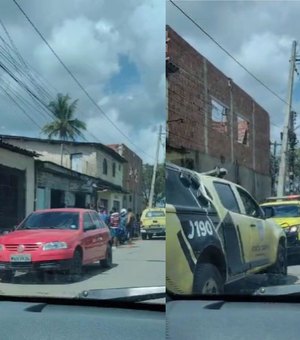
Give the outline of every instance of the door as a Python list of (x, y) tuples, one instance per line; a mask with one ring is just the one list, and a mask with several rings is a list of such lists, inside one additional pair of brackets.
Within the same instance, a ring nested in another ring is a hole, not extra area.
[(93, 262), (97, 257), (96, 254), (99, 254), (100, 250), (100, 236), (95, 224), (92, 219), (89, 213), (85, 212), (83, 215), (83, 238), (84, 258), (83, 260), (84, 264)]
[[(239, 195), (244, 206), (245, 222), (245, 228), (250, 228), (250, 233), (249, 235), (250, 239), (248, 242), (250, 243), (249, 256), (252, 266), (256, 267), (262, 265), (268, 264), (270, 251), (270, 246), (266, 240), (270, 240), (268, 233), (270, 232), (269, 228), (266, 228), (265, 221), (262, 217), (262, 213), (260, 207), (252, 197), (246, 191), (241, 188), (237, 187), (237, 191)], [(248, 230), (245, 234), (248, 235)]]
[(98, 213), (94, 212), (90, 212), (91, 216), (96, 227), (97, 236), (99, 241), (99, 248), (97, 247), (98, 250), (95, 249), (95, 253), (93, 255), (97, 260), (105, 258), (107, 246), (109, 239), (109, 231), (101, 219)]

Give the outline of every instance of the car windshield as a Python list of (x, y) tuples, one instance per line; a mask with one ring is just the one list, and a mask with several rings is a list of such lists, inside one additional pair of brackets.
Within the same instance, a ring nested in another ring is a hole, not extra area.
[(160, 217), (164, 217), (165, 215), (166, 214), (162, 211), (150, 211), (146, 213), (146, 217), (151, 218)]
[(34, 213), (29, 216), (19, 227), (19, 229), (75, 229), (79, 229), (79, 213), (71, 212), (44, 212), (42, 213)]
[[(165, 153), (165, 38), (165, 2), (158, 0), (103, 1), (87, 0), (60, 0), (42, 1), (2, 0), (0, 4), (0, 110), (1, 114), (0, 135), (0, 295), (65, 298), (113, 298), (123, 299), (133, 298), (131, 289), (135, 287), (134, 298), (140, 291), (147, 297), (147, 290), (137, 288), (150, 288), (150, 295), (156, 291), (153, 287), (165, 287), (165, 222), (160, 220), (153, 227), (144, 228), (142, 220), (147, 210), (163, 208), (165, 203), (164, 171)], [(148, 216), (164, 218), (164, 213), (154, 213)]]
[(300, 210), (299, 205), (273, 205), (271, 206), (270, 205), (262, 207), (265, 212), (266, 212), (270, 209), (272, 209), (274, 213), (274, 216), (272, 217), (300, 217)]

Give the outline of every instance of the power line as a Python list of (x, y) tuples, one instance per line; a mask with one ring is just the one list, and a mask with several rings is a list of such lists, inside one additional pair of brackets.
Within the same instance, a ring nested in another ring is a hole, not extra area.
[(153, 157), (144, 152), (144, 150), (139, 148), (136, 144), (132, 142), (130, 138), (115, 124), (103, 110), (95, 101), (71, 71), (62, 60), (51, 46), (43, 35), (22, 8), (16, 0), (13, 0), (13, 1), (24, 16), (47, 46), (55, 56), (60, 63), (71, 77), (94, 105), (119, 132), (122, 135), (138, 150), (139, 150), (144, 154), (153, 159), (155, 159)]
[(233, 60), (243, 69), (252, 77), (266, 89), (281, 101), (285, 104), (288, 105), (288, 103), (282, 98), (273, 90), (269, 87), (250, 71), (242, 64), (229, 52), (219, 43), (207, 32), (190, 16), (180, 7), (172, 0), (168, 1), (174, 6), (187, 18), (200, 30), (211, 40), (226, 54)]

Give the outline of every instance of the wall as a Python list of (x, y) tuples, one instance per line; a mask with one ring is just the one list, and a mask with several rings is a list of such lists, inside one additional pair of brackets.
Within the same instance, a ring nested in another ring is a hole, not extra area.
[(27, 156), (14, 152), (4, 149), (0, 148), (1, 155), (0, 162), (2, 165), (13, 168), (25, 171), (26, 173), (26, 216), (34, 210), (34, 204), (35, 194), (34, 196), (35, 181), (34, 158)]
[[(81, 164), (82, 168), (80, 172), (90, 176), (101, 178), (114, 184), (122, 186), (123, 177), (122, 176), (122, 164), (113, 158), (112, 156), (101, 151), (92, 146), (78, 145), (72, 145), (66, 144), (64, 147), (63, 166), (70, 169), (71, 165), (70, 154), (83, 153)], [(54, 144), (36, 141), (7, 139), (6, 142), (16, 146), (18, 146), (28, 150), (33, 150), (42, 155), (38, 158), (43, 161), (49, 161), (61, 165), (61, 148), (60, 144)], [(108, 164), (108, 174), (103, 176), (102, 167), (103, 157), (107, 158)], [(112, 163), (115, 162), (117, 170), (116, 173), (116, 177), (112, 177)], [(119, 163), (121, 166), (121, 170), (119, 170)]]
[[(247, 187), (252, 187), (251, 192), (255, 194), (254, 172), (257, 182), (259, 177), (265, 179), (266, 185), (261, 186), (267, 190), (270, 180), (269, 148), (270, 132), (269, 115), (260, 105), (236, 84), (207, 60), (168, 26), (168, 59), (178, 67), (178, 71), (168, 75), (168, 125), (167, 157), (170, 161), (171, 150), (194, 151), (194, 165), (198, 170), (200, 160), (208, 166), (211, 158), (213, 164), (227, 164), (229, 168), (239, 164), (240, 169), (248, 169), (252, 174), (251, 186), (249, 182)], [(248, 145), (238, 143), (238, 119), (239, 115), (249, 123)], [(219, 123), (213, 122), (213, 108), (211, 99), (225, 107), (224, 116), (226, 131)]]
[[(109, 145), (124, 158), (126, 159), (128, 163), (124, 163), (123, 168), (123, 188), (131, 194), (124, 196), (123, 204), (125, 208), (132, 208), (135, 213), (141, 213), (143, 208), (142, 205), (143, 201), (142, 186), (143, 162), (141, 158), (124, 144)], [(131, 201), (129, 200), (131, 195)]]

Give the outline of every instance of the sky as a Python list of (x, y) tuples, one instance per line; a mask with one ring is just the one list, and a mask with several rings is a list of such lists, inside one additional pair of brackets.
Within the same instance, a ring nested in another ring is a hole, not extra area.
[[(289, 65), (293, 39), (300, 43), (300, 1), (175, 1), (175, 3), (194, 19), (197, 23), (242, 64), (266, 85), (274, 91), (285, 101), (287, 100)], [(280, 141), (280, 132), (283, 128), (286, 105), (263, 87), (240, 67), (203, 33), (167, 0), (166, 21), (171, 27), (227, 76), (254, 98), (270, 115), (271, 127), (271, 141)], [(297, 124), (300, 124), (300, 90), (299, 77), (295, 72), (292, 108), (298, 113)], [(297, 49), (297, 53), (300, 57), (300, 44)], [(300, 140), (300, 128), (297, 133)]]
[[(20, 5), (57, 54), (88, 93), (95, 103), (89, 99), (67, 72), (30, 24), (12, 0), (0, 0), (0, 63), (9, 66), (10, 71), (38, 97), (42, 104), (31, 95), (4, 70), (0, 68), (0, 134), (6, 134), (45, 138), (40, 128), (50, 121), (51, 117), (45, 106), (56, 97), (57, 93), (69, 94), (72, 101), (78, 98), (78, 109), (75, 115), (87, 124), (85, 138), (89, 141), (99, 141), (104, 144), (124, 143), (141, 157), (145, 163), (154, 163), (159, 124), (165, 125), (165, 3), (161, 0), (53, 0), (49, 1), (31, 0), (17, 0)], [(18, 61), (18, 52), (25, 61), (25, 65), (14, 67)], [(164, 159), (164, 141), (160, 149), (160, 162)]]

